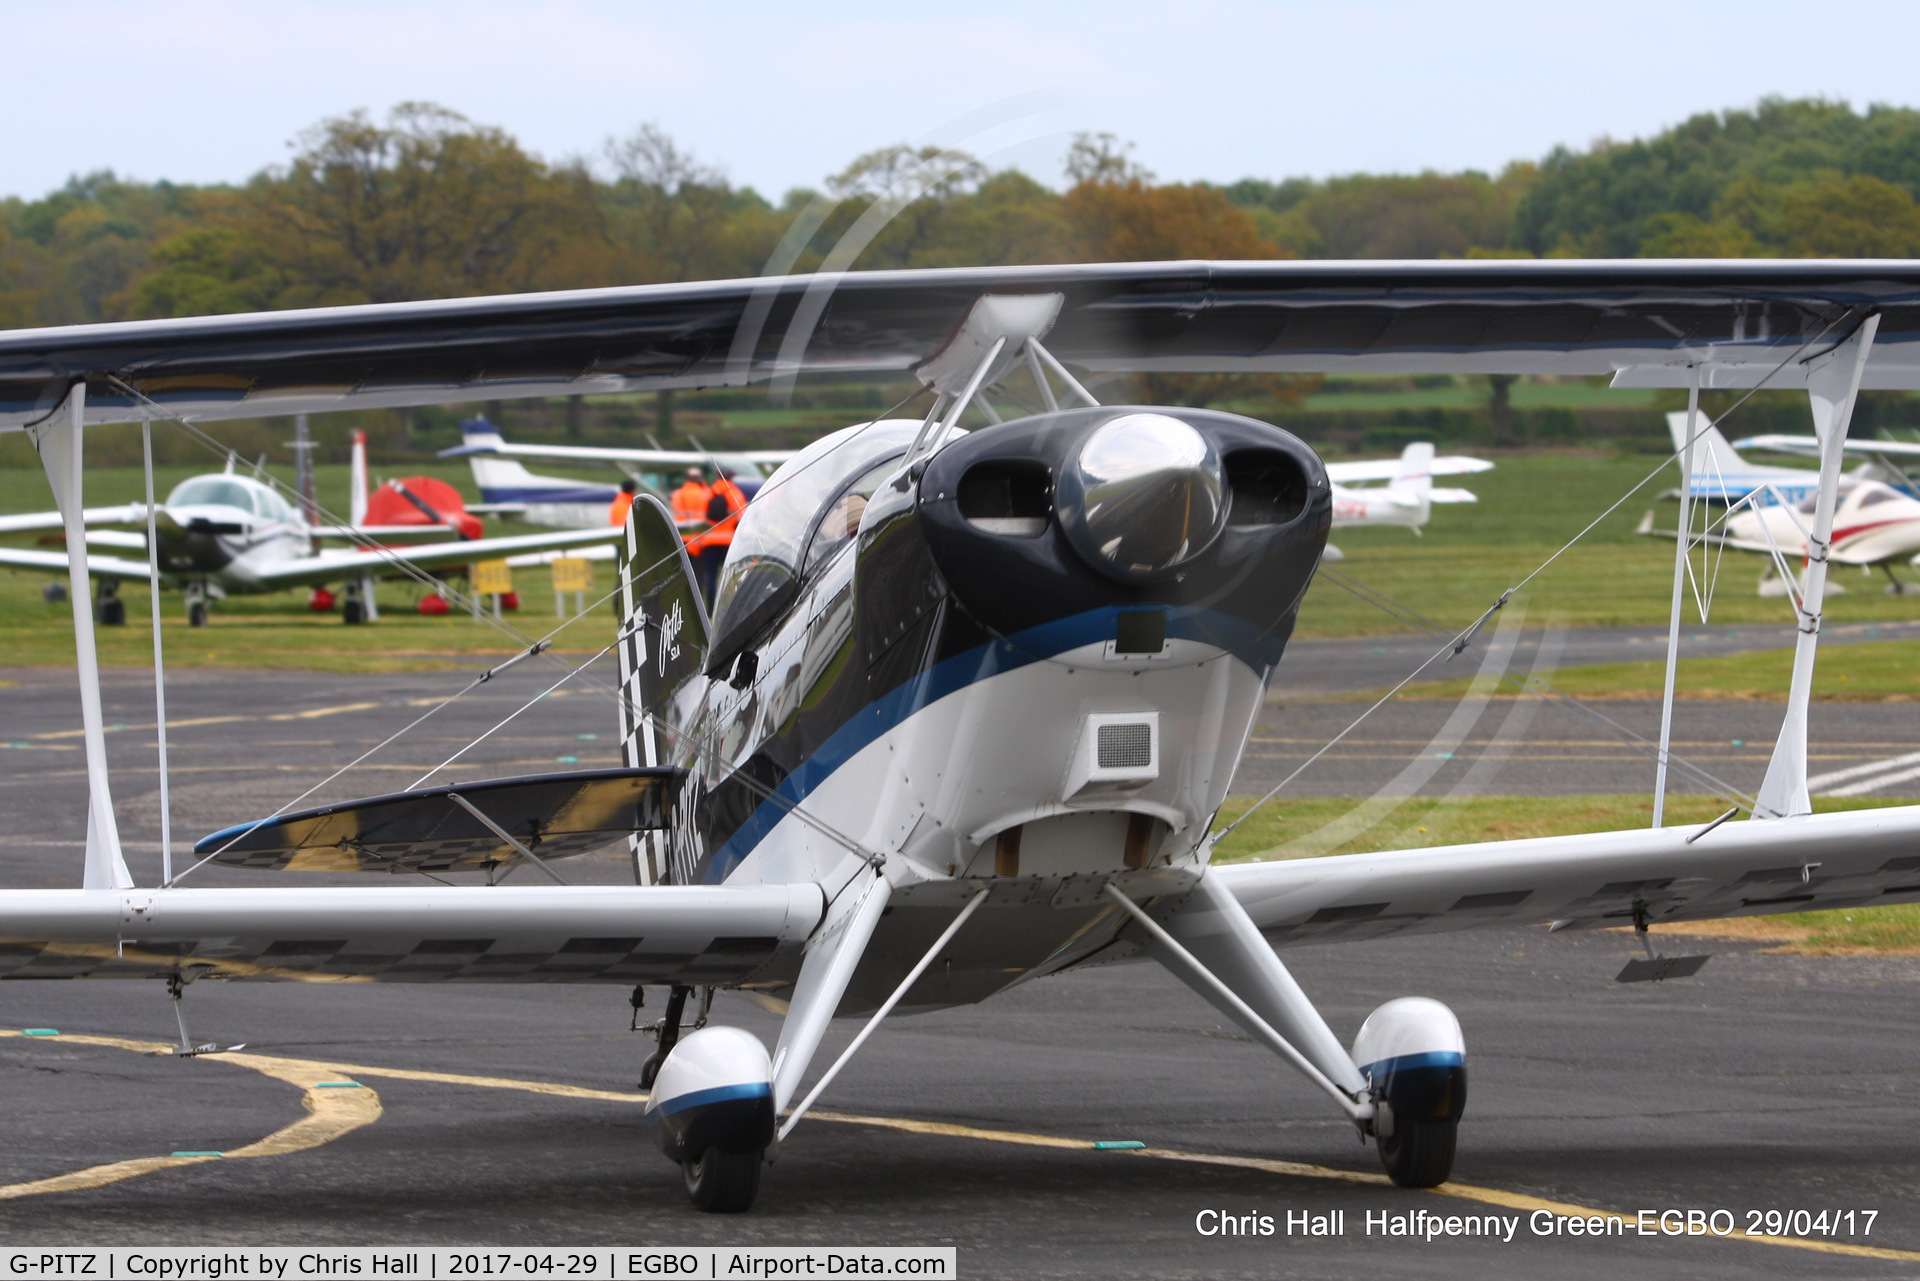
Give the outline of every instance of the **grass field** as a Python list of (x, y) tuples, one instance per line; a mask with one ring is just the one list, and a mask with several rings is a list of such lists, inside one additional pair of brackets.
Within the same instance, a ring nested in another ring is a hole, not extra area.
[[(1367, 827), (1363, 798), (1319, 797), (1269, 802), (1215, 850), (1218, 863), (1297, 858), (1301, 848), (1318, 849), (1314, 836), (1346, 818), (1354, 835), (1323, 853), (1339, 854), (1418, 849), (1437, 845), (1576, 834), (1647, 826), (1651, 820), (1651, 798), (1639, 795), (1593, 795), (1561, 797), (1478, 797), (1451, 803), (1425, 798), (1412, 799)], [(1666, 927), (1658, 932), (1762, 941), (1785, 951), (1808, 955), (1875, 954), (1920, 955), (1920, 904), (1803, 913)], [(1710, 821), (1724, 809), (1716, 797), (1670, 796), (1666, 822), (1676, 826)], [(1877, 808), (1885, 802), (1867, 798), (1817, 798), (1817, 812)], [(1247, 811), (1250, 798), (1236, 798), (1223, 807), (1216, 825), (1222, 828)]]

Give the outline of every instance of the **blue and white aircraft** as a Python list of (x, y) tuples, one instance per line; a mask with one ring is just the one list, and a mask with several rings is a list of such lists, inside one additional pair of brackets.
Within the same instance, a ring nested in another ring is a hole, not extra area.
[[(1812, 538), (1830, 540), (1840, 449), (1860, 386), (1920, 386), (1920, 262), (1721, 262), (1179, 263), (856, 273), (101, 326), (0, 335), (0, 428), (31, 433), (79, 549), (83, 426), (161, 411), (207, 416), (752, 382), (812, 370), (912, 370), (931, 397), (924, 417), (856, 424), (813, 444), (772, 474), (741, 519), (709, 618), (668, 511), (643, 495), (622, 534), (619, 720), (624, 768), (449, 785), (262, 819), (202, 840), (203, 858), (271, 871), (542, 868), (588, 848), (628, 841), (636, 884), (227, 888), (135, 884), (114, 823), (88, 611), (75, 609), (91, 798), (82, 888), (0, 891), (0, 977), (272, 980), (591, 982), (671, 989), (646, 1113), (696, 1206), (719, 1212), (750, 1207), (766, 1165), (882, 1017), (968, 1002), (1081, 965), (1160, 963), (1322, 1091), (1407, 1188), (1446, 1180), (1467, 1095), (1466, 1043), (1453, 1013), (1419, 995), (1387, 1001), (1346, 1039), (1323, 1018), (1275, 949), (1516, 924), (1597, 928), (1920, 900), (1920, 806), (1814, 815), (1807, 795), (1807, 708), (1826, 562), (1810, 566), (1792, 690), (1769, 772), (1748, 819), (1285, 862), (1217, 863), (1218, 819), (1333, 521), (1328, 473), (1308, 445), (1273, 425), (1205, 409), (1096, 403), (1074, 371), (1629, 373), (1648, 382), (1761, 379), (1806, 389), (1823, 451)], [(738, 1028), (679, 1029), (687, 999), (712, 987), (743, 991), (786, 1015), (772, 1047)], [(815, 1055), (832, 1017), (867, 1016), (863, 1032), (822, 1072)], [(990, 386), (1032, 410), (961, 421)], [(1698, 959), (1649, 956), (1628, 978), (1684, 974)], [(1763, 341), (1745, 339), (1746, 316), (1764, 302), (1775, 322)]]
[(519, 458), (598, 462), (616, 466), (658, 494), (670, 492), (678, 473), (688, 468), (727, 468), (750, 498), (768, 472), (794, 455), (792, 450), (707, 452), (700, 451), (508, 443), (493, 423), (483, 417), (462, 421), (463, 445), (439, 451), (442, 457), (469, 457), (474, 480), (483, 502), (472, 510), (556, 528), (597, 528), (607, 524), (609, 508), (620, 490), (617, 482), (581, 480), (531, 473)]

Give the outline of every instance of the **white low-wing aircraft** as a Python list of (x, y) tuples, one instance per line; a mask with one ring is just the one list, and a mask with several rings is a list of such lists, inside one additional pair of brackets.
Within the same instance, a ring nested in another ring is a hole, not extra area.
[[(468, 565), (476, 561), (610, 544), (618, 533), (605, 527), (604, 504), (600, 528), (592, 532), (556, 532), (497, 538), (468, 538), (395, 548), (385, 543), (460, 532), (451, 524), (368, 525), (363, 518), (368, 501), (363, 437), (354, 443), (353, 516), (345, 525), (310, 524), (300, 507), (263, 480), (238, 473), (231, 459), (225, 472), (192, 477), (176, 486), (151, 514), (144, 503), (84, 509), (86, 570), (97, 585), (96, 619), (107, 626), (125, 621), (117, 586), (122, 580), (148, 581), (156, 566), (148, 564), (149, 524), (157, 553), (158, 579), (183, 588), (188, 619), (193, 626), (204, 625), (211, 599), (344, 583), (343, 621), (352, 625), (377, 617), (373, 583), (381, 577)], [(0, 566), (66, 575), (70, 568), (68, 552), (0, 546)], [(0, 534), (63, 529), (66, 522), (61, 510), (0, 516)], [(349, 540), (355, 545), (317, 549), (316, 540)], [(411, 505), (421, 505), (399, 482), (390, 482)], [(94, 547), (139, 555), (94, 554)]]
[(439, 451), (442, 457), (469, 457), (474, 480), (484, 502), (477, 510), (558, 528), (597, 528), (607, 525), (609, 506), (620, 491), (617, 484), (536, 474), (528, 470), (519, 458), (598, 462), (614, 465), (645, 483), (649, 477), (661, 482), (648, 486), (661, 494), (671, 490), (681, 469), (724, 467), (733, 472), (744, 493), (751, 496), (767, 473), (794, 455), (792, 450), (705, 452), (700, 451), (508, 443), (497, 428), (483, 417), (462, 422), (463, 445)]
[[(1437, 456), (1431, 442), (1408, 443), (1398, 460), (1371, 460), (1323, 464), (1331, 487), (1332, 528), (1388, 526), (1405, 527), (1418, 534), (1431, 517), (1431, 504), (1477, 503), (1477, 496), (1469, 490), (1433, 486), (1433, 476), (1477, 473), (1493, 469), (1493, 462), (1465, 456)], [(1340, 560), (1337, 548), (1328, 547), (1328, 560)]]
[[(643, 496), (624, 529), (618, 701), (626, 768), (442, 787), (272, 817), (206, 838), (203, 857), (258, 868), (454, 869), (537, 863), (626, 838), (637, 884), (242, 888), (137, 887), (121, 855), (111, 800), (88, 610), (74, 610), (91, 794), (83, 889), (0, 891), (0, 972), (9, 977), (312, 979), (617, 983), (672, 987), (646, 1114), (701, 1208), (746, 1209), (768, 1160), (883, 1015), (964, 1003), (1075, 966), (1135, 959), (1163, 964), (1324, 1092), (1405, 1187), (1446, 1179), (1467, 1094), (1465, 1043), (1451, 1011), (1417, 995), (1387, 1002), (1347, 1041), (1322, 1018), (1274, 948), (1523, 923), (1586, 928), (1920, 900), (1920, 807), (1812, 815), (1806, 783), (1807, 712), (1841, 451), (1859, 387), (1920, 387), (1920, 262), (1704, 262), (1179, 263), (853, 273), (28, 331), (0, 336), (0, 427), (31, 433), (67, 518), (76, 582), (87, 572), (79, 504), (83, 425), (161, 411), (201, 417), (753, 382), (813, 370), (913, 371), (933, 394), (924, 418), (859, 424), (815, 443), (771, 476), (741, 519), (709, 619), (669, 513)], [(1095, 403), (1071, 368), (1093, 371), (1614, 373), (1629, 385), (1805, 387), (1824, 454), (1793, 683), (1779, 741), (1749, 820), (1302, 860), (1214, 866), (1215, 825), (1334, 517), (1327, 471), (1306, 444), (1272, 425), (1209, 410)], [(736, 988), (786, 1012), (773, 1047), (736, 1028), (678, 1029), (688, 993)], [(1045, 411), (962, 432), (981, 387), (1031, 377)], [(848, 1050), (816, 1078), (813, 1062), (830, 1018), (872, 1016)], [(1654, 976), (1685, 971), (1678, 958), (1649, 958)]]

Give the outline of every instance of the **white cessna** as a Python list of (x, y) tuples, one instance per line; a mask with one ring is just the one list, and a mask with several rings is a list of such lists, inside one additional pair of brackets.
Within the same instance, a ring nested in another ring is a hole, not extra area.
[[(0, 336), (0, 427), (31, 433), (66, 514), (77, 582), (86, 571), (79, 505), (84, 424), (155, 412), (248, 416), (357, 404), (741, 384), (810, 369), (913, 370), (932, 395), (924, 418), (854, 425), (809, 447), (770, 478), (739, 523), (709, 620), (668, 512), (643, 497), (625, 527), (618, 707), (626, 768), (438, 787), (264, 819), (202, 840), (203, 857), (255, 868), (395, 870), (540, 866), (614, 840), (631, 843), (636, 884), (216, 889), (136, 885), (117, 842), (87, 610), (75, 608), (91, 797), (82, 889), (0, 891), (0, 972), (6, 977), (247, 978), (608, 983), (672, 988), (647, 1114), (696, 1205), (744, 1210), (769, 1160), (865, 1036), (816, 1073), (828, 1020), (952, 1006), (1079, 965), (1147, 959), (1166, 967), (1320, 1089), (1405, 1187), (1446, 1180), (1468, 1089), (1464, 1038), (1451, 1011), (1417, 995), (1387, 1002), (1347, 1040), (1324, 1020), (1274, 949), (1523, 923), (1585, 928), (1920, 900), (1920, 807), (1812, 815), (1806, 783), (1807, 712), (1826, 559), (1814, 556), (1784, 726), (1749, 820), (1362, 855), (1215, 866), (1215, 825), (1333, 520), (1327, 471), (1306, 444), (1267, 423), (1199, 409), (1097, 404), (1073, 371), (1610, 373), (1661, 386), (1804, 386), (1823, 448), (1813, 546), (1831, 539), (1841, 448), (1860, 386), (1920, 386), (1920, 262), (1713, 262), (1180, 263), (852, 273), (75, 328)], [(729, 1027), (678, 1033), (689, 994), (736, 988), (786, 1012), (774, 1046)], [(1045, 410), (962, 431), (982, 387), (1027, 378)], [(1750, 341), (1745, 317), (1764, 304), (1772, 336)], [(1648, 958), (1652, 975), (1685, 971), (1675, 958)]]

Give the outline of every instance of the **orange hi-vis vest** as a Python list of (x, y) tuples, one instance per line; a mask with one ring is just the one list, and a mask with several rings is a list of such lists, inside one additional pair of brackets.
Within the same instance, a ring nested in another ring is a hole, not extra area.
[(697, 540), (698, 548), (717, 547), (730, 547), (740, 514), (747, 506), (746, 495), (732, 481), (723, 477), (716, 480), (710, 491), (712, 496), (706, 512), (707, 517), (720, 516), (719, 503), (724, 502), (726, 514), (713, 522), (712, 527)]
[(707, 510), (714, 492), (706, 484), (688, 480), (676, 489), (670, 498), (675, 521), (691, 551), (697, 551), (697, 543), (701, 532), (707, 524)]

